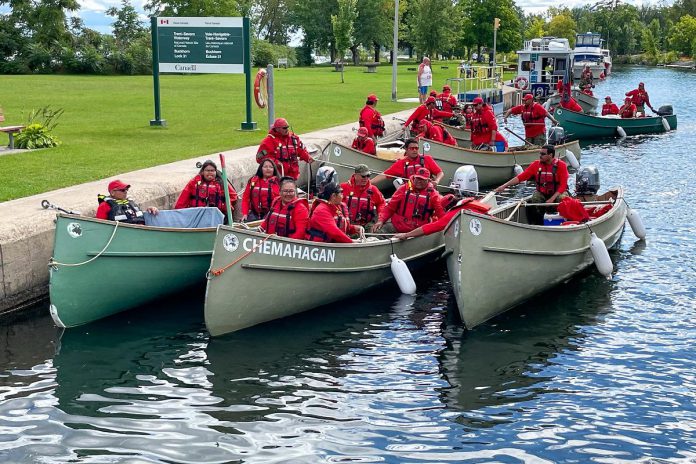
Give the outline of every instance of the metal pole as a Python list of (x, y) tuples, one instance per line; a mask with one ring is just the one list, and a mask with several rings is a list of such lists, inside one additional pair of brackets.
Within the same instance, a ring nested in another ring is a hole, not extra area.
[(150, 126), (166, 126), (166, 121), (161, 119), (160, 98), (159, 69), (159, 57), (158, 40), (157, 17), (151, 17), (151, 27), (152, 49), (152, 63), (153, 77), (154, 95), (155, 119), (150, 120)]
[(273, 72), (274, 66), (270, 63), (267, 68), (267, 93), (268, 103), (267, 101), (268, 109), (268, 127), (270, 128), (275, 120), (274, 111), (274, 74)]
[(392, 63), (392, 101), (397, 101), (397, 70), (398, 38), (398, 22), (399, 0), (395, 0), (394, 22), (393, 31), (393, 40)]
[(495, 72), (496, 60), (496, 56), (497, 36), (497, 24), (495, 24), (494, 27), (493, 48), (493, 56), (492, 63), (493, 71), (492, 69), (493, 75)]
[(251, 47), (250, 24), (250, 19), (247, 17), (243, 17), (243, 26), (244, 46), (243, 50), (244, 66), (246, 89), (246, 121), (241, 123), (241, 130), (255, 130), (257, 127), (257, 123), (252, 121), (252, 106), (251, 97), (252, 93), (251, 74)]

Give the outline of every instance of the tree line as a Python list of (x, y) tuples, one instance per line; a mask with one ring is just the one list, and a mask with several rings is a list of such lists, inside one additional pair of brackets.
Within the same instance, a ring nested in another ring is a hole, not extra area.
[[(511, 0), (399, 0), (399, 47), (411, 56), (427, 56), (446, 59), (471, 59), (472, 54), (492, 49), (494, 18), (500, 18), (500, 27), (497, 33), (497, 51), (501, 53), (513, 52), (522, 46), (523, 40), (544, 36), (567, 37), (573, 45), (576, 32), (600, 32), (613, 55), (632, 61), (655, 63), (696, 56), (696, 0), (676, 0), (672, 5), (660, 4), (627, 5), (618, 0), (605, 0), (573, 8), (550, 7), (545, 14), (527, 14)], [(395, 0), (149, 0), (145, 5), (146, 13), (155, 16), (248, 16), (252, 19), (253, 34), (252, 53), (255, 66), (264, 66), (282, 57), (294, 65), (310, 65), (315, 54), (325, 54), (333, 61), (347, 59), (356, 64), (362, 61), (382, 62), (384, 52), (392, 49)], [(129, 0), (107, 10), (106, 14), (113, 18), (113, 34), (103, 34), (86, 27), (81, 19), (71, 14), (79, 10), (78, 0), (0, 0), (0, 5), (9, 6), (9, 12), (0, 16), (0, 73), (11, 74), (38, 73), (151, 74), (151, 44), (149, 24), (143, 22)], [(299, 47), (288, 46), (294, 37), (302, 40)]]

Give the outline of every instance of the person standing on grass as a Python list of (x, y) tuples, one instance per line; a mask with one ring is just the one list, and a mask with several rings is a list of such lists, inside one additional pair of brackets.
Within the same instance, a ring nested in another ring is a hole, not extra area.
[(422, 105), (425, 101), (428, 96), (428, 90), (431, 85), (432, 87), (433, 78), (431, 66), (431, 62), (429, 58), (424, 56), (418, 68), (417, 81), (418, 90), (419, 94), (419, 101)]

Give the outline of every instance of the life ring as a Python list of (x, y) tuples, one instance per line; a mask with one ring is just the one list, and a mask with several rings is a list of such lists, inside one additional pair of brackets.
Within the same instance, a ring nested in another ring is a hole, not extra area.
[(528, 89), (529, 83), (529, 82), (527, 78), (523, 76), (517, 76), (514, 81), (514, 86), (519, 89), (524, 90)]
[(262, 109), (267, 106), (267, 73), (265, 69), (261, 68), (257, 73), (255, 78), (254, 85), (254, 99), (258, 107)]

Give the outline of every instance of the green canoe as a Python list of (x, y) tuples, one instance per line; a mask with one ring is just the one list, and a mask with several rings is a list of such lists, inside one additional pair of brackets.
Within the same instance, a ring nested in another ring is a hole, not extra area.
[(616, 244), (621, 237), (627, 215), (627, 207), (623, 197), (623, 191), (619, 188), (598, 198), (601, 202), (613, 202), (614, 206), (607, 213), (585, 224), (562, 226), (537, 226), (527, 224), (525, 208), (516, 203), (510, 203), (490, 211), (491, 215), (483, 215), (464, 210), (454, 217), (445, 230), (447, 266), (460, 316), (466, 328), (471, 329), (548, 289), (568, 279), (595, 262), (590, 249), (591, 231), (609, 248)]
[(50, 265), (50, 312), (56, 324), (61, 327), (72, 327), (88, 323), (205, 282), (205, 274), (209, 267), (216, 228), (201, 228), (195, 229), (147, 227), (60, 213), (57, 217), (53, 255)]
[(626, 135), (660, 134), (667, 131), (668, 126), (670, 131), (677, 129), (677, 115), (650, 117), (621, 119), (623, 118), (594, 116), (575, 112), (560, 108), (556, 108), (553, 114), (559, 125), (565, 129), (566, 134), (569, 138), (576, 139), (611, 138), (621, 136), (618, 127), (622, 128)]
[(444, 245), (442, 233), (404, 241), (386, 239), (352, 244), (321, 243), (285, 238), (253, 231), (219, 226), (208, 279), (204, 309), (206, 326), (212, 336), (221, 335), (301, 312), (359, 294), (393, 279), (390, 255), (395, 254), (413, 270), (423, 264), (440, 258)]

